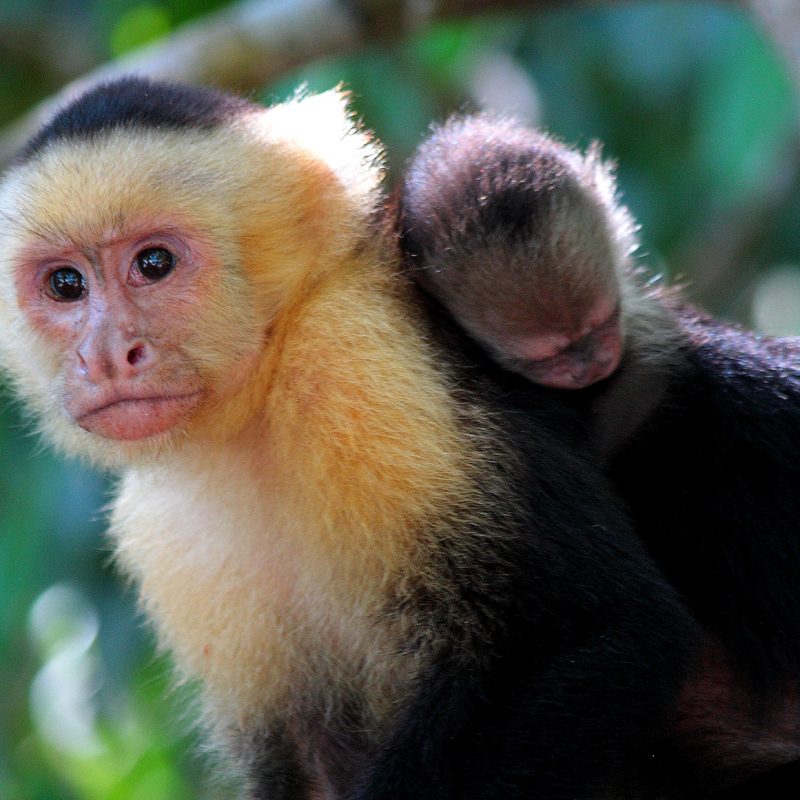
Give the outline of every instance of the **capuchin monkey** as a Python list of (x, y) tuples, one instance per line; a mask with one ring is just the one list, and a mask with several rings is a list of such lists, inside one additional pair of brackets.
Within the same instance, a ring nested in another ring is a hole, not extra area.
[(376, 142), (353, 125), (339, 92), (297, 98), (268, 110), (214, 91), (128, 78), (99, 86), (69, 103), (24, 147), (0, 184), (0, 354), (23, 402), (54, 446), (120, 473), (110, 521), (118, 564), (133, 580), (162, 646), (172, 652), (181, 679), (200, 683), (207, 727), (246, 777), (246, 797), (261, 800), (560, 800), (670, 796), (659, 784), (673, 769), (676, 707), (699, 652), (700, 631), (678, 594), (652, 562), (604, 478), (588, 456), (582, 415), (549, 391), (499, 369), (420, 303), (418, 288), (401, 273), (394, 240), (380, 226), (382, 168)]
[[(414, 156), (393, 207), (407, 270), (494, 360), (542, 386), (582, 390), (564, 393), (592, 419), (596, 458), (631, 511), (638, 535), (704, 630), (703, 654), (680, 698), (675, 717), (686, 754), (707, 790), (791, 761), (792, 797), (800, 784), (800, 591), (800, 341), (761, 338), (711, 319), (683, 303), (673, 289), (653, 289), (633, 263), (635, 223), (617, 198), (613, 174), (593, 147), (585, 156), (542, 134), (506, 120), (477, 116), (456, 118), (434, 131)], [(725, 797), (777, 798), (787, 768), (745, 785)]]

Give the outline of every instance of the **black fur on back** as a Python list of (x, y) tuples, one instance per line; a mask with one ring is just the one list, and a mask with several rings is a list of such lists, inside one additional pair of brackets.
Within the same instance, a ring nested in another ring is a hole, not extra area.
[(620, 495), (627, 501), (636, 528), (662, 569), (704, 627), (722, 642), (733, 667), (762, 694), (782, 696), (788, 679), (794, 687), (800, 680), (800, 594), (797, 590), (800, 556), (800, 341), (761, 338), (703, 316), (689, 307), (676, 307), (672, 310), (687, 338), (685, 366), (675, 374), (659, 407), (613, 460), (610, 473)]
[(126, 128), (181, 130), (214, 128), (254, 107), (246, 100), (207, 88), (185, 86), (132, 76), (103, 83), (87, 91), (61, 109), (27, 144), (16, 157), (15, 163), (24, 163), (34, 158), (56, 142), (69, 139), (85, 140), (115, 129)]

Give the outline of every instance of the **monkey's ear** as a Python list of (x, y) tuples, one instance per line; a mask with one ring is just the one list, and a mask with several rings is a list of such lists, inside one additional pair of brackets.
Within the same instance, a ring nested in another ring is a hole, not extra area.
[(347, 97), (339, 88), (317, 95), (299, 94), (284, 103), (243, 116), (241, 123), (253, 147), (247, 156), (245, 183), (250, 187), (238, 200), (242, 205), (236, 215), (245, 247), (243, 261), (267, 315), (275, 312), (309, 275), (317, 276), (339, 264), (342, 257), (372, 235), (372, 221), (382, 199), (381, 151), (376, 141), (354, 122), (347, 105)]
[(286, 143), (294, 144), (299, 151), (323, 163), (339, 181), (352, 201), (358, 206), (372, 210), (379, 198), (381, 182), (383, 177), (383, 152), (377, 140), (357, 123), (348, 107), (349, 95), (340, 87), (318, 94), (306, 94), (301, 90), (291, 100), (266, 110), (263, 115), (263, 121), (268, 133), (279, 136)]

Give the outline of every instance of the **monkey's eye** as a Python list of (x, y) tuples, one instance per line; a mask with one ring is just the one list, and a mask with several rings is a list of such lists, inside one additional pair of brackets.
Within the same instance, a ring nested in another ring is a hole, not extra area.
[(138, 270), (145, 279), (152, 281), (157, 281), (164, 278), (171, 272), (175, 265), (176, 261), (175, 256), (168, 249), (161, 247), (154, 247), (143, 250), (137, 254), (135, 261)]
[(73, 267), (62, 267), (53, 271), (49, 277), (49, 289), (52, 296), (58, 300), (71, 302), (79, 300), (86, 294), (86, 282), (83, 274)]

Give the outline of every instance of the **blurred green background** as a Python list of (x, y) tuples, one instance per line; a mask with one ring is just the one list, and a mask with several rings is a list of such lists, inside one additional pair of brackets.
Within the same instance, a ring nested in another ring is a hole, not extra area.
[[(776, 334), (800, 334), (800, 195), (797, 111), (793, 86), (771, 42), (745, 13), (723, 5), (653, 2), (488, 16), (428, 28), (409, 40), (311, 64), (263, 89), (264, 101), (285, 97), (302, 81), (319, 90), (344, 81), (354, 92), (356, 109), (389, 147), (391, 167), (396, 175), (429, 123), (460, 107), (509, 109), (581, 146), (600, 138), (608, 156), (618, 160), (621, 190), (643, 228), (643, 261), (686, 285), (687, 293), (714, 312)], [(176, 800), (230, 796), (223, 785), (209, 780), (199, 746), (190, 732), (190, 700), (169, 688), (169, 663), (154, 653), (147, 628), (135, 614), (133, 598), (114, 574), (103, 537), (103, 507), (110, 485), (107, 479), (43, 452), (6, 393), (0, 412), (0, 681), (0, 792), (1, 800)], [(168, 0), (146, 4), (131, 0), (0, 0), (0, 128), (81, 72), (170, 32), (187, 20), (225, 4), (211, 0)]]

